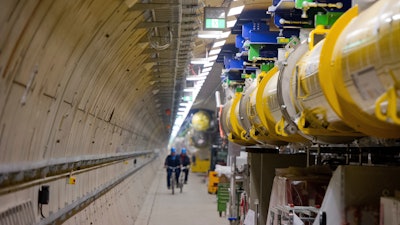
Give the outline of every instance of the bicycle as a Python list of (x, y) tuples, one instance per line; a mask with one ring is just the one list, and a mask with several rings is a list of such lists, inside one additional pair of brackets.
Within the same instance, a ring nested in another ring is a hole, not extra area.
[[(175, 193), (176, 177), (176, 170), (180, 168), (179, 166), (175, 167), (168, 166), (168, 168), (172, 170), (171, 176), (170, 178), (170, 182), (172, 193), (173, 194)], [(177, 181), (179, 182), (177, 186), (180, 188), (180, 192), (182, 193), (183, 183), (180, 183), (180, 179)]]
[(179, 183), (180, 193), (182, 193), (183, 188), (184, 184), (185, 176), (184, 170), (189, 168), (187, 167), (189, 166), (185, 166), (181, 167), (181, 170), (179, 178)]

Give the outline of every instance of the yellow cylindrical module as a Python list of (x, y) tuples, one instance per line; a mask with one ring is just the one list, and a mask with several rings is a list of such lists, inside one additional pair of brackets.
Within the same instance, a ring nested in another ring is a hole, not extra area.
[(224, 135), (229, 136), (230, 131), (232, 130), (229, 118), (229, 115), (232, 103), (232, 102), (231, 98), (230, 100), (227, 100), (220, 111), (220, 127), (221, 127), (224, 134)]
[(225, 133), (228, 137), (229, 141), (243, 146), (256, 144), (257, 142), (252, 139), (246, 135), (246, 131), (243, 127), (240, 120), (239, 111), (239, 102), (241, 99), (242, 95), (240, 92), (236, 92), (233, 98), (225, 103), (222, 113), (221, 117), (221, 121), (223, 129)]
[(260, 117), (264, 114), (259, 114), (256, 107), (260, 106), (262, 112), (262, 108), (263, 102), (257, 102), (257, 93), (259, 93), (260, 82), (264, 79), (267, 79), (267, 72), (261, 72), (258, 76), (258, 80), (253, 83), (253, 87), (248, 95), (248, 99), (246, 102), (246, 108), (247, 116), (251, 125), (249, 132), (250, 136), (254, 139), (264, 144), (279, 146), (285, 145), (288, 143), (282, 140), (281, 140), (276, 136), (274, 130), (272, 133), (267, 126), (263, 125), (262, 120), (266, 121), (266, 117)]
[(294, 131), (286, 130), (289, 121), (285, 119), (282, 113), (281, 106), (278, 100), (278, 94), (277, 87), (279, 74), (278, 67), (274, 67), (265, 75), (259, 85), (256, 95), (256, 102), (257, 100), (256, 109), (257, 113), (262, 123), (268, 130), (271, 137), (277, 141), (286, 142), (306, 142), (306, 139), (302, 137)]
[(240, 99), (237, 106), (236, 105), (236, 110), (238, 121), (243, 130), (241, 133), (242, 139), (245, 139), (254, 142), (254, 141), (261, 145), (268, 145), (279, 146), (287, 144), (287, 142), (284, 142), (271, 135), (267, 127), (263, 126), (263, 125), (257, 113), (256, 108), (257, 103), (256, 99), (259, 81), (260, 77), (266, 72), (259, 74), (257, 79), (250, 79), (246, 81), (246, 86), (245, 90), (241, 94)]
[(243, 96), (241, 92), (236, 92), (233, 100), (231, 110), (229, 115), (232, 127), (232, 134), (236, 135), (235, 136), (236, 142), (238, 138), (240, 141), (236, 143), (242, 142), (240, 143), (243, 145), (253, 145), (257, 143), (257, 142), (250, 137), (246, 131), (246, 130), (243, 125), (242, 120), (240, 113), (240, 101), (242, 100), (242, 96)]
[[(396, 0), (379, 1), (358, 16), (358, 10), (355, 6), (341, 16), (327, 33), (326, 38), (315, 45), (310, 46), (305, 42), (301, 43), (288, 57), (279, 70), (277, 66), (262, 76), (264, 78), (255, 86), (250, 86), (243, 99), (241, 93), (236, 93), (230, 107), (226, 108), (224, 130), (230, 133), (230, 140), (238, 144), (249, 145), (255, 140), (267, 143), (280, 143), (289, 142), (333, 144), (338, 143), (349, 143), (360, 137), (369, 136), (383, 138), (400, 138), (400, 34), (400, 3)], [(241, 117), (248, 117), (241, 122)], [(242, 110), (245, 105), (247, 110)]]
[(238, 115), (239, 121), (245, 132), (242, 132), (242, 136), (246, 137), (250, 137), (253, 140), (260, 144), (265, 144), (265, 138), (262, 133), (256, 132), (252, 123), (252, 118), (254, 114), (249, 109), (250, 101), (252, 94), (257, 87), (257, 81), (252, 79), (247, 82), (245, 90), (241, 93), (241, 98), (238, 104)]
[(322, 90), (327, 97), (330, 104), (340, 118), (354, 129), (371, 136), (386, 138), (400, 138), (400, 132), (399, 106), (400, 72), (400, 2), (395, 0), (379, 1), (358, 16), (356, 8), (351, 9), (336, 22), (327, 36), (321, 52), (321, 59), (319, 65), (319, 78)]
[[(356, 138), (365, 135), (348, 126), (343, 120), (339, 118), (327, 101), (328, 96), (324, 95), (320, 85), (320, 79), (319, 63), (321, 54), (321, 50), (324, 45), (324, 41), (320, 41), (311, 51), (307, 51), (291, 68), (289, 66), (283, 70), (281, 76), (290, 76), (290, 93), (285, 94), (290, 96), (290, 102), (285, 101), (285, 106), (294, 109), (288, 111), (291, 120), (295, 122), (300, 133), (304, 136), (316, 143), (346, 143), (351, 142)], [(308, 48), (306, 43), (302, 43), (299, 50)]]
[[(296, 130), (305, 137), (317, 143), (346, 143), (363, 136), (373, 136), (385, 138), (400, 138), (400, 127), (397, 121), (399, 110), (397, 106), (398, 99), (400, 58), (396, 55), (400, 54), (399, 29), (399, 3), (393, 1), (391, 7), (397, 10), (386, 10), (384, 4), (376, 4), (357, 18), (357, 8), (352, 8), (336, 21), (324, 40), (318, 43), (311, 51), (306, 43), (302, 43), (289, 57), (278, 78), (278, 101), (285, 119), (288, 123), (287, 130)], [(370, 12), (384, 12), (384, 19), (374, 19)], [(381, 34), (371, 34), (379, 30)], [(398, 19), (393, 21), (397, 14)]]

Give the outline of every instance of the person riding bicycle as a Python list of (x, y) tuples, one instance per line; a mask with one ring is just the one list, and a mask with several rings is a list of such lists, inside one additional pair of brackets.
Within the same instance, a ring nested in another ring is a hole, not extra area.
[(173, 146), (171, 149), (171, 153), (166, 157), (165, 161), (164, 166), (167, 170), (167, 186), (169, 190), (170, 188), (170, 181), (172, 173), (172, 168), (169, 167), (177, 167), (175, 171), (176, 178), (177, 182), (179, 179), (181, 163), (179, 158), (176, 154), (176, 150)]
[(181, 163), (184, 168), (183, 169), (184, 174), (185, 172), (184, 184), (187, 184), (188, 178), (189, 168), (191, 161), (190, 163), (190, 159), (187, 154), (186, 148), (182, 148), (181, 150), (180, 159)]

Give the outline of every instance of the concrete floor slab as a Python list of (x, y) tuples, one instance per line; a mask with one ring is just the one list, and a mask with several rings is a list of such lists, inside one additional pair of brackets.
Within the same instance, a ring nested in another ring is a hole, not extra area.
[(217, 209), (217, 200), (216, 195), (208, 193), (206, 179), (206, 174), (189, 173), (189, 183), (185, 185), (182, 193), (179, 193), (179, 189), (173, 196), (171, 190), (167, 190), (166, 181), (166, 172), (164, 169), (160, 169), (157, 174), (147, 196), (140, 213), (134, 225), (206, 225), (228, 225), (229, 223), (228, 219), (223, 214), (221, 218)]

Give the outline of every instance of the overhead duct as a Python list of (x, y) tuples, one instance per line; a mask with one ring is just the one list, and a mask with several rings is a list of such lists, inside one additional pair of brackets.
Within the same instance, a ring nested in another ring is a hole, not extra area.
[[(183, 95), (180, 85), (185, 79), (185, 71), (192, 55), (193, 43), (200, 27), (200, 22), (198, 10), (200, 8), (200, 4), (198, 0), (190, 0), (188, 1), (179, 0), (175, 1), (160, 1), (149, 3), (139, 3), (132, 7), (131, 10), (151, 10), (152, 19), (137, 27), (152, 27), (149, 31), (150, 45), (155, 51), (145, 50), (154, 53), (153, 57), (146, 60), (147, 63), (155, 63), (152, 67), (155, 78), (160, 78), (159, 82), (160, 90), (155, 97), (160, 99), (161, 105), (158, 110), (171, 109), (171, 116), (163, 120), (169, 120), (169, 124), (174, 124), (175, 115), (179, 107), (179, 101), (174, 100), (179, 98)], [(168, 4), (173, 7), (167, 7)]]

